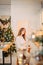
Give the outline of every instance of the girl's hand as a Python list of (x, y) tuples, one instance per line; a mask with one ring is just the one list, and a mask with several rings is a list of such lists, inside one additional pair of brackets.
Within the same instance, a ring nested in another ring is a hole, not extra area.
[(29, 44), (28, 49), (29, 54), (31, 49), (30, 45)]

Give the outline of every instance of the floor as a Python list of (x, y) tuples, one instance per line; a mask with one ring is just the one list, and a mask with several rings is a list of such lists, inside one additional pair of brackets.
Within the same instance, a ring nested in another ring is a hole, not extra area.
[[(15, 52), (12, 54), (12, 65), (16, 65), (16, 61), (17, 61), (17, 54)], [(31, 65), (37, 65), (35, 59), (31, 58)], [(10, 59), (9, 59), (9, 56), (5, 58), (5, 64), (7, 62), (9, 63), (9, 61)], [(2, 63), (2, 59), (0, 59), (0, 63)], [(43, 65), (43, 63), (41, 64), (40, 65)], [(32, 63), (34, 63), (32, 64)], [(39, 65), (39, 64), (38, 65)]]

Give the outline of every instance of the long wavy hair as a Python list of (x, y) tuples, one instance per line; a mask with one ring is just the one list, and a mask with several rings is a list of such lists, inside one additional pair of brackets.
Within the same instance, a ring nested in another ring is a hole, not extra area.
[(26, 37), (26, 32), (25, 28), (21, 28), (19, 31), (17, 36), (20, 36), (21, 35), (23, 30), (25, 30), (25, 33), (21, 36), (25, 39), (23, 40), (26, 40), (25, 35)]

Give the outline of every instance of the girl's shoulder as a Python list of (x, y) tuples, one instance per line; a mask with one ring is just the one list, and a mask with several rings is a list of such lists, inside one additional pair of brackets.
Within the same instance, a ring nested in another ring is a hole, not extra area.
[(17, 36), (16, 39), (21, 39), (21, 36)]
[(23, 37), (22, 36), (18, 36), (17, 35), (16, 40), (24, 41)]
[(18, 42), (20, 41), (20, 37), (18, 36), (17, 36), (15, 41)]

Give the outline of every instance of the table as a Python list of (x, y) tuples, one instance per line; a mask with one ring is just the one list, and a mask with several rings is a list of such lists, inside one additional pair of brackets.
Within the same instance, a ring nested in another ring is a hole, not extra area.
[[(0, 63), (0, 65), (12, 65), (12, 58), (11, 47), (12, 43), (8, 43), (10, 44), (7, 44), (1, 49), (2, 53), (1, 52), (2, 56), (2, 63)], [(5, 54), (4, 56), (5, 52), (7, 52), (10, 47), (10, 55), (9, 53), (10, 57), (10, 63), (5, 63)]]

